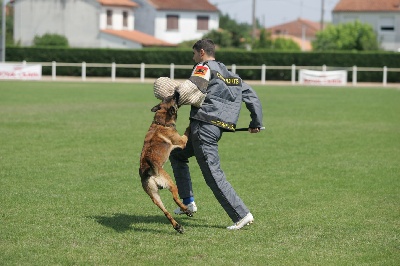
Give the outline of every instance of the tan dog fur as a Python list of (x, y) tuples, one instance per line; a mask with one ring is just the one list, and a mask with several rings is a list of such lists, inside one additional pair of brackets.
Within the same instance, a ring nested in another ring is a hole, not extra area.
[(192, 216), (191, 212), (181, 201), (178, 196), (178, 191), (177, 187), (168, 174), (163, 168), (164, 163), (168, 160), (171, 151), (176, 148), (184, 148), (188, 139), (189, 127), (185, 132), (184, 136), (180, 136), (175, 127), (177, 116), (179, 97), (179, 93), (173, 95), (165, 99), (159, 104), (152, 108), (152, 111), (156, 113), (153, 121), (145, 137), (144, 144), (140, 159), (140, 167), (139, 172), (143, 188), (153, 201), (164, 213), (171, 223), (174, 229), (181, 233), (184, 231), (182, 226), (178, 223), (174, 219), (164, 206), (159, 194), (159, 189), (169, 189), (172, 194), (173, 198), (176, 203), (188, 216)]

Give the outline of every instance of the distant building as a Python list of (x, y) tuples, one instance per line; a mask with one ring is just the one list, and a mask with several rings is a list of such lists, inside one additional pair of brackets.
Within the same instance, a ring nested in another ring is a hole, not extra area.
[(347, 23), (359, 20), (360, 22), (370, 24), (374, 29), (381, 45), (385, 50), (400, 51), (400, 0), (340, 0), (332, 12), (332, 20), (333, 24)]
[(35, 36), (41, 36), (47, 33), (63, 35), (67, 38), (71, 47), (114, 48), (139, 48), (151, 46), (174, 46), (184, 40), (200, 38), (209, 31), (218, 27), (219, 16), (216, 7), (203, 0), (192, 1), (188, 0), (134, 0), (76, 0), (72, 1), (64, 0), (13, 0), (14, 8), (14, 41), (19, 43), (23, 46), (31, 46)]
[(136, 29), (150, 35), (168, 42), (176, 44), (188, 40), (200, 39), (206, 33), (214, 29), (218, 29), (219, 25), (219, 13), (217, 8), (206, 0), (135, 0), (139, 5), (135, 13), (135, 25)]
[(271, 33), (272, 40), (273, 39), (280, 37), (291, 39), (297, 43), (303, 51), (308, 51), (312, 49), (311, 45), (311, 41), (315, 39), (316, 32), (320, 30), (320, 23), (315, 22), (304, 19), (299, 18), (299, 19), (282, 24), (274, 26), (267, 28), (267, 31)]

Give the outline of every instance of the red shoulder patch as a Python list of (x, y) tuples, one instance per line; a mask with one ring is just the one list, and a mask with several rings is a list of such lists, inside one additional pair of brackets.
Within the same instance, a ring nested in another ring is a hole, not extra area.
[(210, 69), (208, 67), (204, 66), (202, 66), (198, 65), (193, 72), (194, 77), (195, 76), (199, 76), (203, 77), (208, 73), (206, 72)]

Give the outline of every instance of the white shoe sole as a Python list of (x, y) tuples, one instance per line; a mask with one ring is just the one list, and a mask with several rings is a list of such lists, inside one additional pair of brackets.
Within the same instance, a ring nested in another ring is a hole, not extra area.
[(251, 213), (248, 213), (246, 216), (236, 223), (233, 225), (226, 228), (229, 230), (238, 230), (244, 227), (244, 226), (252, 224), (254, 222), (254, 218)]
[[(197, 211), (197, 207), (195, 203), (193, 204), (191, 204), (187, 205), (188, 209), (193, 213), (196, 213)], [(178, 208), (174, 210), (174, 213), (178, 215), (186, 214), (179, 208)]]

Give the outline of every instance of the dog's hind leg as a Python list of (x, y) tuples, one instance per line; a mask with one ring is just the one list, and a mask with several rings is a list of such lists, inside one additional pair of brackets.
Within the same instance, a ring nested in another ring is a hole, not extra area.
[(192, 217), (193, 215), (193, 213), (189, 210), (187, 206), (183, 204), (181, 200), (179, 199), (178, 194), (178, 190), (176, 185), (172, 185), (170, 189), (171, 194), (172, 192), (173, 198), (175, 202), (187, 216)]
[(150, 197), (154, 204), (158, 206), (163, 212), (172, 225), (174, 229), (180, 233), (183, 233), (184, 231), (183, 227), (177, 222), (176, 221), (167, 210), (164, 205), (159, 194), (159, 190), (158, 186), (159, 186), (155, 180), (155, 177), (151, 176), (145, 183), (142, 183), (143, 188)]
[(161, 169), (160, 170), (160, 175), (162, 176), (167, 185), (163, 187), (168, 188), (172, 195), (175, 202), (187, 216), (192, 217), (193, 215), (193, 213), (188, 209), (186, 205), (183, 204), (178, 195), (178, 189), (174, 182), (173, 182), (171, 178), (165, 170)]

